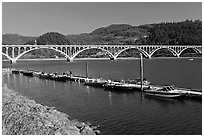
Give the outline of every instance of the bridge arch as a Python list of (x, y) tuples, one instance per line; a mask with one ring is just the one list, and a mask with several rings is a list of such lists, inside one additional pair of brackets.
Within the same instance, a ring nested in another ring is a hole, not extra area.
[(129, 48), (125, 48), (119, 51), (115, 56), (116, 59), (123, 51), (130, 49), (136, 49), (141, 53), (144, 55), (145, 55), (145, 57), (149, 58), (150, 57), (148, 53), (145, 51), (139, 48), (135, 47), (127, 47)]
[(194, 47), (185, 47), (187, 48), (182, 49), (179, 54), (179, 56), (186, 50), (188, 49), (192, 49), (196, 51), (196, 52), (201, 54), (202, 53), (198, 48)]
[(153, 51), (152, 52), (150, 55), (151, 58), (153, 54), (159, 50), (163, 49), (167, 49), (169, 51), (175, 56), (179, 57), (179, 54), (175, 53), (177, 52), (172, 49), (167, 47), (162, 47), (158, 48)]
[(12, 61), (13, 59), (8, 55), (2, 52), (2, 55), (6, 56), (8, 59)]
[(17, 56), (15, 59), (16, 60), (17, 60), (25, 54), (32, 51), (40, 49), (49, 49), (59, 52), (63, 55), (65, 55), (66, 58), (70, 59), (70, 57), (62, 51), (51, 47), (39, 47), (35, 48), (31, 48), (30, 50), (25, 51)]
[(113, 54), (107, 50), (104, 49), (99, 47), (95, 47), (87, 48), (87, 47), (83, 49), (78, 51), (71, 57), (70, 57), (72, 61), (79, 53), (80, 53), (87, 50), (92, 49), (98, 49), (107, 53), (109, 54), (107, 55), (111, 58), (114, 58)]

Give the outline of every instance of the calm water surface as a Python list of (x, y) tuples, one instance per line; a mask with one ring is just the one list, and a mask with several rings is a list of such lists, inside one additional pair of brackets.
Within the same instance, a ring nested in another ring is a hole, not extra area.
[[(132, 93), (110, 92), (101, 88), (85, 87), (82, 83), (68, 82), (59, 82), (48, 80), (43, 80), (36, 77), (28, 77), (21, 75), (15, 75), (7, 73), (3, 75), (3, 83), (7, 83), (8, 87), (15, 90), (21, 94), (35, 100), (39, 103), (49, 106), (53, 106), (57, 109), (68, 114), (72, 117), (82, 121), (87, 121), (100, 126), (100, 130), (102, 134), (133, 134), (137, 135), (142, 134), (150, 135), (157, 134), (181, 134), (185, 135), (190, 134), (202, 134), (202, 102), (197, 100), (187, 99), (178, 100), (176, 99), (161, 99), (144, 96), (138, 92)], [(150, 59), (144, 60), (144, 76), (152, 83), (161, 85), (168, 84), (182, 87), (202, 89), (202, 58), (195, 58), (192, 62), (187, 59)], [(133, 79), (139, 77), (139, 60), (123, 60), (111, 61), (107, 60), (105, 61), (88, 61), (89, 76), (108, 79)], [(65, 71), (72, 70), (74, 74), (81, 75), (85, 75), (85, 61), (76, 61), (72, 62), (58, 61), (30, 61), (29, 63), (25, 62), (19, 62), (13, 66), (3, 61), (3, 67), (10, 67), (24, 69), (28, 68), (42, 71), (45, 69), (46, 72), (56, 72), (60, 73)]]

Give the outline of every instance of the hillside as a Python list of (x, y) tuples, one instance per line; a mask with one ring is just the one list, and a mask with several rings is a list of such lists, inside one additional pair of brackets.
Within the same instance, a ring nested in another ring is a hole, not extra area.
[(160, 44), (167, 45), (202, 45), (202, 22), (198, 20), (194, 21), (188, 20), (181, 22), (162, 23), (154, 24), (149, 24), (137, 26), (133, 26), (126, 24), (114, 24), (107, 27), (105, 27), (99, 28), (90, 33), (81, 34), (77, 35), (67, 35), (68, 39), (74, 44), (128, 44), (136, 44), (141, 45), (139, 44), (150, 45), (162, 45)]
[(2, 37), (2, 44), (5, 45), (23, 45), (30, 41), (34, 40), (36, 38), (34, 37), (29, 37), (16, 34), (4, 34)]
[(167, 45), (202, 45), (202, 21), (196, 20), (197, 21), (187, 20), (182, 22), (177, 22), (150, 24), (143, 25), (137, 26), (132, 26), (128, 24), (113, 24), (109, 26), (99, 28), (95, 30), (90, 33), (74, 34), (65, 36), (59, 33), (53, 32), (49, 32), (38, 37), (28, 37), (22, 36), (15, 34), (5, 34), (2, 38), (3, 44), (34, 44), (34, 40), (37, 39), (37, 44), (51, 44), (49, 45), (56, 44), (62, 45), (65, 44), (81, 44), (79, 45), (96, 44), (133, 44), (141, 45), (139, 44), (150, 45), (162, 45), (160, 44)]
[[(67, 38), (63, 35), (59, 33), (55, 32), (49, 32), (47, 33), (46, 33), (36, 38), (37, 44), (38, 45), (69, 45), (71, 44)], [(35, 40), (33, 40), (26, 43), (27, 44), (31, 44), (31, 45), (35, 44)]]
[(90, 33), (86, 33), (77, 35), (67, 35), (67, 38), (74, 44), (114, 44), (136, 44), (135, 41), (136, 41), (147, 35), (148, 35), (148, 31), (142, 28), (137, 27), (126, 24), (112, 24), (111, 26), (99, 28), (95, 30)]
[(148, 37), (142, 40), (142, 43), (146, 45), (159, 45), (163, 44), (164, 45), (202, 45), (202, 22), (198, 20), (193, 21), (191, 20), (187, 20), (182, 22), (164, 23), (155, 24), (145, 25), (141, 25), (140, 28), (142, 28), (148, 31), (149, 33)]

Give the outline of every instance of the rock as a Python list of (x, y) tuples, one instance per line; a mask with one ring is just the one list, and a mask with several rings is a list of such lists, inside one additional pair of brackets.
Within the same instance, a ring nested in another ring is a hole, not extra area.
[(68, 115), (64, 113), (58, 111), (53, 107), (44, 106), (40, 104), (37, 104), (34, 100), (30, 100), (26, 97), (24, 97), (11, 90), (6, 87), (3, 87), (2, 94), (2, 134), (13, 135), (68, 135), (78, 135), (82, 134), (87, 135), (91, 135), (95, 134), (92, 128), (90, 128), (91, 123), (86, 124), (77, 120), (70, 120)]

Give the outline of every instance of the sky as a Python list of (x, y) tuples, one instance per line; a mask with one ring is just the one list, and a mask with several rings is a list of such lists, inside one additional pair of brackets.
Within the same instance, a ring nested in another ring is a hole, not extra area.
[(112, 2), (114, 3), (106, 2), (95, 2), (37, 2), (2, 2), (2, 33), (17, 34), (25, 36), (39, 36), (45, 33), (50, 32), (58, 32), (65, 35), (72, 34), (89, 33), (100, 27), (106, 27), (112, 24), (129, 24), (135, 26), (146, 24), (166, 22), (175, 22), (184, 21), (187, 19), (198, 20), (202, 20), (202, 2), (151, 2)]

